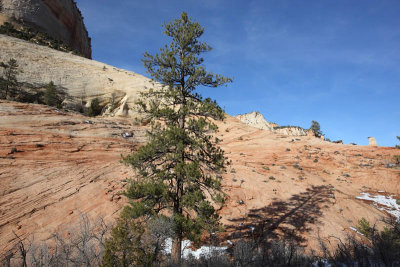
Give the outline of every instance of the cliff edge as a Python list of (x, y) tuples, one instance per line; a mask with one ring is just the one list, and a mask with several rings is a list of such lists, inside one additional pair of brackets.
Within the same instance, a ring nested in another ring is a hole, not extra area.
[(53, 38), (61, 40), (87, 58), (91, 58), (91, 40), (85, 27), (81, 13), (77, 6), (75, 1), (71, 0), (2, 0), (0, 3), (0, 25), (6, 22), (10, 22), (14, 25), (21, 26), (27, 26), (39, 31), (44, 32)]

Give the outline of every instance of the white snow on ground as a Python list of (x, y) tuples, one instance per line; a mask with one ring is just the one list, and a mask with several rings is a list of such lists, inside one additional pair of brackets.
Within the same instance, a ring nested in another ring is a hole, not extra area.
[[(188, 258), (190, 254), (191, 255), (197, 259), (198, 259), (202, 256), (206, 257), (210, 256), (213, 252), (223, 253), (229, 248), (227, 247), (206, 246), (203, 246), (198, 249), (194, 251), (190, 248), (191, 244), (191, 241), (187, 240), (183, 240), (182, 243), (182, 257), (184, 258)], [(173, 239), (169, 238), (165, 241), (164, 248), (164, 253), (169, 254), (171, 253), (172, 249), (172, 240)]]
[[(391, 214), (397, 218), (397, 220), (400, 220), (400, 205), (396, 203), (396, 199), (395, 199), (391, 196), (385, 197), (387, 196), (380, 195), (376, 195), (372, 196), (371, 197), (369, 193), (361, 193), (361, 196), (356, 196), (357, 199), (373, 201), (375, 206), (380, 210), (386, 211), (387, 212)], [(379, 204), (380, 206), (377, 205)]]
[(363, 234), (357, 230), (357, 229), (353, 227), (349, 227), (350, 229), (363, 236), (365, 235)]

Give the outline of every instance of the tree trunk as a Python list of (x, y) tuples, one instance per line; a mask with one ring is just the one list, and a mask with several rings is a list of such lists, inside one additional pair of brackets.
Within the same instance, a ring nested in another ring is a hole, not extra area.
[(181, 259), (182, 243), (182, 238), (174, 238), (172, 242), (172, 246), (171, 257), (173, 262), (175, 263), (179, 263)]

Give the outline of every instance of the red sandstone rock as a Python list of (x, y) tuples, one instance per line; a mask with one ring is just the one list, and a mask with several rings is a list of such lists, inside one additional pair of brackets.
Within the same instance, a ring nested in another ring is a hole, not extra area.
[[(250, 127), (229, 116), (224, 123), (218, 123), (220, 129), (218, 136), (223, 139), (222, 146), (232, 163), (223, 176), (223, 188), (228, 197), (226, 205), (220, 212), (226, 231), (225, 236), (234, 242), (239, 233), (251, 236), (251, 227), (264, 225), (270, 234), (286, 238), (295, 238), (310, 248), (318, 249), (318, 236), (335, 243), (333, 236), (342, 238), (353, 232), (349, 227), (356, 226), (358, 220), (364, 217), (374, 223), (387, 214), (369, 203), (355, 198), (362, 192), (391, 195), (398, 199), (400, 195), (400, 168), (386, 168), (386, 163), (398, 152), (395, 148), (345, 145), (337, 145), (309, 136), (292, 137)], [(129, 154), (132, 148), (145, 141), (143, 127), (133, 126), (131, 120), (118, 118), (90, 118), (92, 124), (84, 123), (88, 118), (75, 113), (59, 112), (48, 106), (0, 101), (0, 248), (5, 250), (16, 242), (12, 230), (24, 239), (34, 234), (36, 240), (45, 240), (53, 233), (78, 222), (80, 213), (86, 213), (91, 219), (104, 215), (106, 222), (113, 222), (126, 200), (120, 193), (126, 180), (133, 176), (132, 170), (119, 162), (121, 154)], [(126, 130), (134, 132), (133, 138), (122, 138), (121, 133)], [(14, 146), (20, 152), (8, 154)], [(111, 124), (122, 128), (111, 128)]]

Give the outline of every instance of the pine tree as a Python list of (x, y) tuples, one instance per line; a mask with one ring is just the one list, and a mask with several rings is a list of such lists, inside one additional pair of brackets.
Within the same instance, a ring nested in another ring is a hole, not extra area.
[(62, 102), (60, 98), (58, 97), (56, 89), (54, 84), (52, 81), (47, 85), (46, 90), (44, 96), (44, 101), (46, 105), (60, 107)]
[(6, 63), (0, 62), (0, 66), (4, 68), (3, 77), (1, 83), (1, 91), (3, 91), (3, 99), (7, 99), (8, 96), (12, 97), (16, 96), (18, 88), (18, 82), (16, 76), (18, 73), (18, 65), (16, 60), (12, 58)]
[[(396, 145), (396, 148), (400, 149), (400, 146), (398, 145)], [(400, 142), (400, 136), (397, 136), (397, 138)]]
[(107, 238), (105, 242), (105, 250), (101, 266), (105, 267), (124, 266), (132, 266), (135, 264), (139, 266), (142, 265), (144, 266), (149, 265), (146, 261), (147, 258), (145, 254), (143, 249), (141, 249), (141, 237), (143, 233), (143, 228), (133, 220), (122, 216), (117, 221), (116, 226), (112, 230), (111, 234), (111, 238)]
[(224, 112), (215, 101), (208, 98), (204, 100), (201, 95), (194, 90), (199, 87), (217, 87), (227, 84), (231, 79), (207, 72), (202, 64), (204, 60), (200, 55), (211, 50), (209, 45), (199, 40), (205, 30), (196, 22), (192, 21), (184, 11), (180, 18), (176, 19), (165, 25), (165, 34), (172, 39), (171, 43), (160, 50), (160, 54), (152, 55), (145, 53), (143, 63), (153, 80), (161, 84), (161, 88), (152, 89), (142, 94), (142, 98), (138, 103), (138, 109), (146, 119), (151, 120), (151, 128), (148, 132), (149, 143), (139, 148), (137, 152), (122, 158), (125, 163), (132, 166), (138, 176), (130, 182), (125, 195), (131, 200), (130, 205), (125, 208), (124, 215), (128, 214), (132, 218), (151, 218), (160, 214), (169, 214), (173, 222), (174, 234), (172, 248), (172, 259), (177, 263), (181, 258), (181, 242), (184, 238), (195, 242), (199, 241), (203, 229), (210, 232), (219, 230), (219, 217), (211, 202), (222, 204), (224, 199), (221, 189), (221, 176), (218, 174), (225, 170), (226, 161), (223, 150), (218, 147), (219, 140), (211, 135), (218, 129), (213, 120), (224, 120)]
[(310, 128), (313, 132), (316, 137), (319, 137), (323, 135), (322, 131), (320, 129), (320, 125), (316, 120), (315, 122), (313, 119), (312, 124)]
[(88, 110), (88, 116), (93, 117), (100, 115), (102, 111), (102, 107), (101, 106), (98, 98), (94, 98), (91, 102), (90, 106)]

